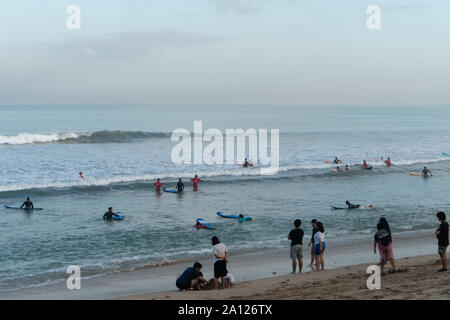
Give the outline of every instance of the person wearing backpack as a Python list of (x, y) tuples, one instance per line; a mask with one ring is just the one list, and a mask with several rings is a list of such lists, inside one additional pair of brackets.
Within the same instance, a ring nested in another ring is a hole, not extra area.
[(374, 251), (375, 255), (377, 246), (378, 246), (380, 256), (380, 260), (381, 274), (384, 275), (384, 267), (388, 260), (391, 262), (392, 269), (391, 272), (396, 272), (395, 263), (392, 247), (392, 239), (390, 231), (383, 223), (379, 222), (377, 225), (377, 232), (374, 237)]

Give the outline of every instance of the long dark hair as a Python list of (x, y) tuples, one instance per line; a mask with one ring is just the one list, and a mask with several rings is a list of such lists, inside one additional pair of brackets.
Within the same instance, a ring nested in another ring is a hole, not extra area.
[(320, 222), (317, 222), (317, 230), (320, 232), (324, 233), (325, 230), (323, 225), (322, 222), (318, 221)]
[(379, 219), (379, 223), (381, 223), (386, 230), (390, 233), (391, 232), (390, 229), (389, 225), (387, 221), (384, 217), (382, 217)]
[(213, 236), (211, 240), (212, 242), (212, 244), (213, 246), (220, 243), (220, 242), (217, 236)]

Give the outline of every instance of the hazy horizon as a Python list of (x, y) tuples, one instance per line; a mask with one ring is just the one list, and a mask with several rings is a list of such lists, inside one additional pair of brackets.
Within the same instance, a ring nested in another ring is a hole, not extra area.
[[(196, 0), (189, 3), (181, 1), (86, 1), (40, 1), (22, 0), (4, 5), (0, 14), (0, 67), (0, 105), (205, 105), (330, 106), (447, 106), (450, 100), (448, 85), (450, 81), (450, 44), (447, 40), (450, 32), (450, 22), (446, 14), (450, 8), (450, 2), (434, 0), (425, 3), (409, 0), (399, 0), (395, 4), (388, 0), (308, 1), (281, 0), (276, 2), (265, 0)], [(381, 30), (369, 30), (366, 25), (368, 7), (374, 4), (381, 8)], [(71, 4), (81, 8), (81, 29), (69, 30), (65, 24), (70, 15), (66, 11)]]

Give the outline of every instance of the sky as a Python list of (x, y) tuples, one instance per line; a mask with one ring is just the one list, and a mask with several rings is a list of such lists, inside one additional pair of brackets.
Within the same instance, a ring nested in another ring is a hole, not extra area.
[[(0, 3), (0, 105), (132, 105), (316, 105), (450, 105), (450, 1), (446, 0), (307, 0), (71, 0), (17, 0)], [(381, 28), (376, 30), (367, 29), (366, 22), (370, 15), (366, 12), (369, 5), (377, 5), (381, 11)], [(67, 7), (77, 5), (81, 11), (80, 29), (67, 29)]]

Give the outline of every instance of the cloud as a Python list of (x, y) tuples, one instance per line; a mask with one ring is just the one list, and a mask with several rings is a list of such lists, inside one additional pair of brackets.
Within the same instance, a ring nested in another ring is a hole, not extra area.
[(134, 60), (144, 58), (155, 51), (171, 47), (189, 47), (202, 46), (225, 40), (221, 37), (186, 32), (152, 31), (149, 32), (133, 32), (111, 33), (103, 37), (94, 38), (90, 37), (73, 38), (62, 43), (57, 43), (45, 44), (42, 46), (52, 54), (60, 57), (81, 58), (108, 60)]
[(229, 12), (246, 13), (250, 13), (259, 11), (261, 7), (258, 0), (209, 0), (209, 2), (217, 8), (220, 12), (225, 13)]

